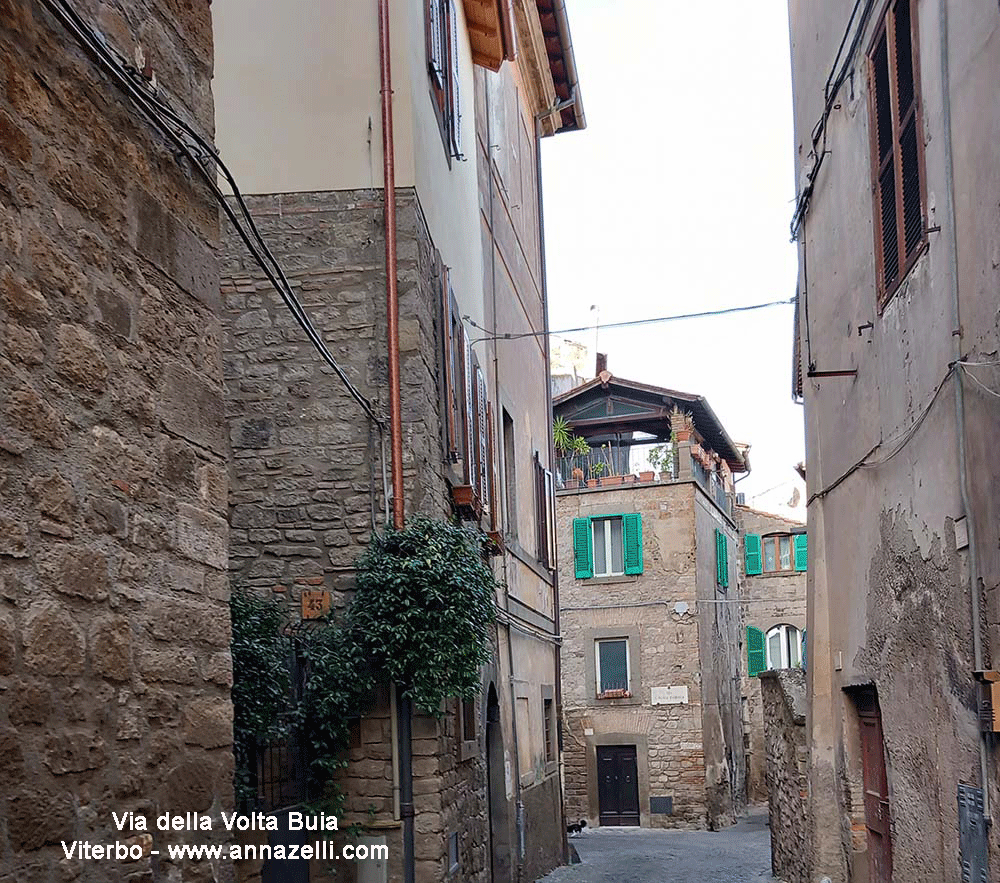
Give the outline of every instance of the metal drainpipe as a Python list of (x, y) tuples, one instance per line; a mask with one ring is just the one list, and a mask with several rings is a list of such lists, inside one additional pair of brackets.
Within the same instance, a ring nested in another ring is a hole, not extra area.
[[(958, 247), (955, 207), (954, 163), (952, 149), (952, 131), (948, 34), (948, 0), (939, 0), (939, 40), (946, 183), (946, 226), (949, 232), (949, 249), (948, 264), (954, 325), (952, 330), (956, 363), (963, 358), (957, 251)], [(967, 467), (964, 393), (961, 365), (954, 365), (954, 376), (958, 458), (961, 498), (966, 520), (969, 542), (969, 589), (971, 605), (974, 664), (977, 671), (983, 669), (984, 663), (981, 628), (980, 591), (980, 579), (975, 514), (972, 506)], [(985, 733), (979, 735), (980, 772), (984, 813), (987, 824), (992, 823), (990, 802), (988, 756)]]
[[(576, 103), (575, 85), (570, 98), (549, 110), (535, 115), (534, 120), (536, 181), (543, 318), (547, 332), (548, 328), (548, 308), (547, 265), (545, 249), (544, 204), (542, 186), (541, 153), (541, 119), (550, 114)], [(555, 658), (555, 700), (557, 723), (557, 735), (561, 742), (562, 730), (561, 648), (559, 644)], [(565, 821), (565, 797), (562, 786), (562, 753), (560, 749), (560, 773), (559, 800), (563, 863), (569, 864), (569, 849)], [(554, 453), (551, 380), (546, 376), (546, 406), (549, 461), (553, 463)], [(556, 548), (556, 561), (552, 562), (553, 578), (554, 629), (557, 636), (561, 635), (558, 569), (558, 552)], [(550, 369), (550, 338), (546, 333), (543, 337), (546, 365)]]
[[(396, 217), (394, 158), (389, 0), (378, 0), (381, 112), (382, 117), (385, 253), (387, 320), (387, 350), (389, 385), (391, 457), (392, 461), (393, 523), (396, 529), (404, 528), (404, 493), (402, 459), (401, 392), (399, 346), (399, 309), (397, 277)], [(399, 739), (400, 814), (403, 831), (403, 883), (414, 883), (415, 873), (412, 743), (412, 702), (404, 693), (405, 685), (398, 685), (397, 690), (397, 724)]]

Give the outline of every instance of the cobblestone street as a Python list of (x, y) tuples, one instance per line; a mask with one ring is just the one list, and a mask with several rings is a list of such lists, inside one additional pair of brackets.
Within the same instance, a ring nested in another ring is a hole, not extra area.
[(578, 852), (582, 863), (558, 868), (539, 883), (696, 883), (755, 883), (773, 879), (770, 872), (769, 836), (766, 809), (755, 808), (737, 825), (719, 832), (624, 828), (589, 829), (570, 837), (570, 843)]

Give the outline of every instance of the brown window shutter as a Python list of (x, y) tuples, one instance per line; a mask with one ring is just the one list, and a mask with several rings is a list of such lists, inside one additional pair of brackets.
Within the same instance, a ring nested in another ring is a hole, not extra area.
[(473, 387), (473, 362), (470, 339), (463, 325), (462, 334), (463, 344), (464, 398), (463, 403), (465, 415), (465, 449), (464, 454), (466, 483), (471, 486), (475, 486), (476, 480), (475, 454), (476, 448), (475, 419), (475, 407)]
[(488, 398), (486, 381), (481, 369), (476, 367), (477, 401), (476, 423), (478, 452), (477, 450), (477, 487), (481, 501), (486, 505), (489, 493), (489, 478), (488, 435), (487, 420)]

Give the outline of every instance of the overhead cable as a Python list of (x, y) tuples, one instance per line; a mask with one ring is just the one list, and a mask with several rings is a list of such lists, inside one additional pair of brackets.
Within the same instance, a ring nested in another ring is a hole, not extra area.
[(516, 333), (510, 332), (499, 333), (483, 327), (467, 316), (462, 317), (471, 325), (487, 335), (471, 342), (476, 343), (488, 340), (511, 340), (552, 335), (557, 335), (601, 329), (632, 327), (665, 322), (721, 316), (757, 310), (782, 305), (794, 304), (794, 298), (770, 302), (684, 314), (672, 315), (585, 326), (555, 330), (523, 332)]
[[(218, 155), (215, 148), (176, 112), (159, 90), (139, 71), (122, 58), (76, 11), (67, 0), (41, 0), (42, 4), (63, 24), (83, 50), (88, 53), (160, 132), (167, 137), (192, 164), (208, 187), (252, 256), (321, 357), (335, 372), (351, 396), (380, 430), (384, 429), (384, 419), (376, 413), (373, 403), (358, 390), (333, 356), (297, 298), (279, 263), (263, 239), (233, 175)], [(231, 189), (240, 213), (236, 213), (217, 182), (219, 172)]]

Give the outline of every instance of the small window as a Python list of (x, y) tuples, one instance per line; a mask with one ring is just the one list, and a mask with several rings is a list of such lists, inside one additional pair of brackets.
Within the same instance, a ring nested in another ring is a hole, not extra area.
[(545, 757), (547, 762), (551, 762), (555, 760), (554, 722), (553, 718), (554, 704), (553, 700), (546, 697), (543, 701), (544, 723), (544, 739)]
[(916, 5), (914, 0), (891, 0), (878, 29), (869, 54), (870, 129), (878, 301), (880, 306), (886, 303), (907, 273), (926, 242), (919, 78), (916, 47)]
[[(804, 571), (806, 567), (806, 534), (773, 534), (761, 538), (761, 561), (763, 573), (771, 573), (795, 571)], [(748, 574), (752, 573), (748, 566)]]
[(643, 573), (642, 535), (642, 524), (641, 515), (634, 513), (622, 515), (606, 515), (578, 518), (573, 520), (574, 570), (577, 579), (626, 575), (638, 575)]
[(460, 866), (459, 855), (459, 836), (457, 832), (450, 833), (448, 844), (448, 853), (449, 873), (453, 874), (457, 872)]
[(513, 419), (506, 409), (502, 409), (502, 422), (504, 469), (504, 500), (506, 508), (506, 532), (509, 537), (517, 539), (517, 515), (515, 435)]
[(600, 577), (624, 575), (623, 517), (619, 516), (592, 519), (591, 525), (593, 540), (594, 562), (594, 576)]
[(536, 450), (533, 462), (535, 490), (536, 514), (536, 549), (538, 562), (545, 568), (552, 568), (556, 561), (554, 508), (554, 489), (552, 473), (542, 465), (539, 454)]
[(794, 626), (782, 624), (774, 627), (767, 632), (766, 639), (766, 663), (769, 670), (796, 668), (801, 667), (802, 659), (801, 653), (802, 641), (801, 632)]
[(627, 638), (597, 640), (595, 659), (598, 698), (626, 698), (630, 696), (629, 649)]
[(461, 700), (459, 709), (460, 713), (460, 728), (462, 741), (470, 741), (476, 739), (476, 728), (477, 704), (475, 700)]

